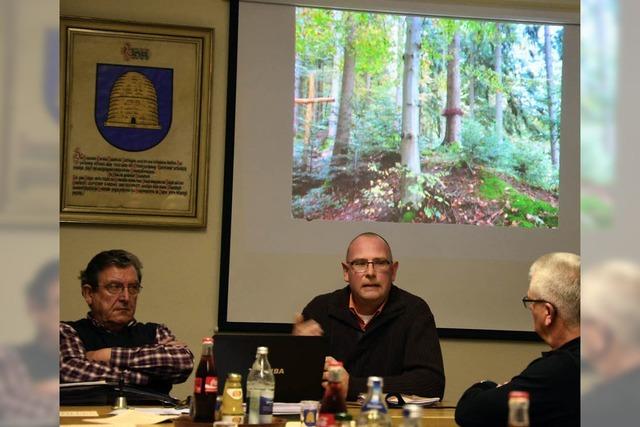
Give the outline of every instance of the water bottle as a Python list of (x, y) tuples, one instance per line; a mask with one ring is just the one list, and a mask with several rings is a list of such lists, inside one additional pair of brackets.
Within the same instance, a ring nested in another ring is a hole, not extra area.
[(381, 377), (370, 376), (367, 381), (368, 391), (365, 401), (362, 406), (361, 413), (357, 420), (357, 427), (391, 427), (391, 421), (382, 391), (383, 381)]
[(272, 424), (273, 402), (275, 387), (275, 380), (272, 369), (268, 360), (268, 347), (257, 347), (256, 358), (247, 378), (247, 402), (248, 424)]

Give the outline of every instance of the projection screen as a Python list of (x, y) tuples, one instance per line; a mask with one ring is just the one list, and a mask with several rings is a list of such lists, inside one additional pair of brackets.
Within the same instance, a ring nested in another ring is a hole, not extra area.
[(344, 286), (341, 264), (349, 241), (360, 232), (371, 231), (381, 234), (389, 241), (399, 268), (396, 284), (426, 300), (434, 314), (441, 336), (532, 339), (530, 315), (519, 302), (528, 287), (528, 267), (539, 255), (554, 251), (579, 252), (579, 16), (560, 9), (549, 12), (516, 8), (477, 7), (409, 1), (374, 1), (320, 2), (354, 10), (391, 11), (398, 13), (558, 24), (564, 25), (560, 151), (558, 227), (532, 229), (452, 224), (313, 220), (297, 219), (292, 216), (292, 141), (295, 56), (295, 5), (240, 1), (232, 3), (230, 36), (227, 139), (218, 327), (222, 330), (288, 331), (294, 316), (315, 296)]

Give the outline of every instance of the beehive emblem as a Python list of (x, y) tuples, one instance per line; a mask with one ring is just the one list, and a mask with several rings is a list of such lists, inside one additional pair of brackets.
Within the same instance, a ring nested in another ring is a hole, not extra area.
[(161, 129), (158, 118), (158, 106), (156, 90), (153, 84), (144, 74), (134, 71), (129, 71), (120, 76), (113, 86), (109, 99), (109, 107), (107, 119), (105, 123), (106, 126), (151, 129)]
[(154, 147), (162, 142), (171, 130), (173, 107), (173, 69), (165, 68), (99, 63), (96, 68), (95, 103), (95, 122), (97, 130), (106, 142), (119, 149), (131, 152), (145, 151)]

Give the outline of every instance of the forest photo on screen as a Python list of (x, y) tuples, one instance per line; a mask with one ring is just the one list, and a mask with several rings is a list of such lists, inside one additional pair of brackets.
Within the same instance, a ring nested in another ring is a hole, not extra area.
[(560, 130), (563, 41), (563, 26), (438, 18), (310, 8), (296, 8), (294, 121), (293, 126), (292, 217), (309, 220), (408, 222), (551, 228), (558, 228)]

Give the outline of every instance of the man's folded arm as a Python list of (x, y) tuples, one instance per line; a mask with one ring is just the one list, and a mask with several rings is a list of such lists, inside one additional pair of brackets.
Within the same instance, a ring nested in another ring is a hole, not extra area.
[[(383, 376), (384, 384), (384, 390), (388, 392), (397, 392), (405, 394), (413, 394), (425, 397), (444, 397), (445, 377), (440, 345), (434, 319), (425, 302), (414, 307), (413, 313), (410, 317), (412, 320), (405, 343), (403, 366), (403, 372), (397, 375)], [(367, 378), (361, 377), (350, 377), (349, 396), (350, 400), (356, 397), (352, 394), (350, 390), (366, 390), (366, 384)]]
[(144, 373), (112, 366), (102, 362), (91, 361), (87, 357), (85, 348), (76, 331), (69, 325), (62, 323), (60, 327), (60, 382), (65, 383), (103, 380), (111, 382), (117, 382), (123, 377), (125, 382), (129, 384), (139, 384), (143, 385), (149, 383), (149, 376)]
[(408, 394), (414, 394), (425, 397), (437, 397), (442, 398), (444, 394), (445, 382), (444, 368), (440, 345), (434, 318), (426, 303), (422, 302), (412, 308), (413, 313), (410, 317), (413, 321), (407, 326), (409, 330), (405, 344), (402, 374), (384, 377), (384, 389), (390, 392), (398, 392)]
[(508, 387), (497, 387), (497, 383), (490, 381), (484, 381), (475, 384), (465, 391), (457, 404), (455, 415), (456, 422), (461, 426), (468, 427), (496, 425), (506, 425), (508, 408), (507, 403)]
[(115, 347), (111, 348), (111, 364), (116, 367), (124, 369), (129, 369), (146, 374), (153, 377), (166, 379), (173, 383), (180, 383), (185, 381), (189, 376), (193, 368), (194, 355), (185, 345), (176, 343), (175, 337), (165, 325), (158, 325), (156, 333), (156, 344), (129, 348)]
[[(442, 397), (444, 386), (444, 377), (438, 373), (427, 369), (423, 368), (407, 371), (399, 375), (383, 377), (385, 392), (398, 392), (404, 394), (413, 394), (425, 397)], [(358, 397), (350, 392), (352, 390), (366, 390), (367, 377), (350, 377), (349, 386), (349, 394), (348, 398), (351, 402)]]

